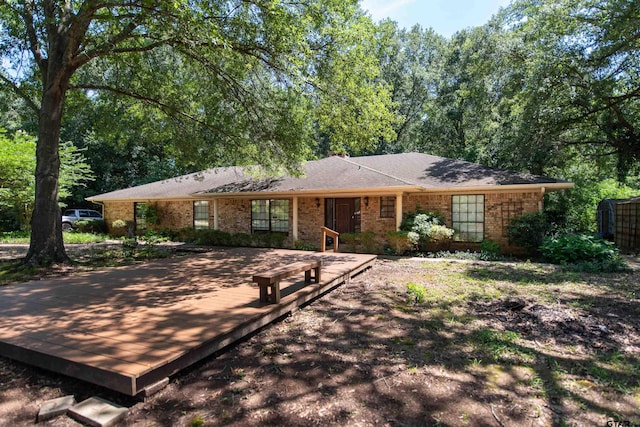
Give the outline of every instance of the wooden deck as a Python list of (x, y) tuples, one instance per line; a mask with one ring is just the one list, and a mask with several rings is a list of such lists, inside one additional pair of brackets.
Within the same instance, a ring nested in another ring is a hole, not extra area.
[[(358, 254), (324, 253), (263, 249), (238, 248), (217, 250), (207, 253), (49, 280), (44, 280), (0, 288), (0, 355), (49, 370), (97, 384), (128, 395), (137, 395), (154, 384), (249, 334), (323, 293), (343, 283), (373, 263), (375, 256)], [(259, 288), (251, 282), (252, 274), (290, 262), (323, 259), (322, 282), (304, 285), (304, 274), (282, 282), (282, 298), (280, 304), (267, 304), (259, 302)]]

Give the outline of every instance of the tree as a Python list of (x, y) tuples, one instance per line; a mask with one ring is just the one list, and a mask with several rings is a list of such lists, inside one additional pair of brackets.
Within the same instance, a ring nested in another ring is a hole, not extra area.
[[(10, 137), (0, 127), (0, 168), (3, 172), (0, 178), (0, 211), (10, 210), (16, 213), (21, 229), (28, 229), (34, 205), (34, 196), (35, 181), (34, 172), (36, 165), (36, 139), (23, 132), (17, 132)], [(61, 197), (69, 197), (71, 188), (82, 185), (93, 178), (90, 168), (85, 162), (81, 152), (72, 144), (67, 142), (62, 145), (60, 151), (61, 165), (59, 191)]]
[(583, 152), (595, 157), (615, 157), (619, 180), (623, 181), (640, 160), (640, 58), (640, 33), (636, 24), (640, 18), (640, 6), (638, 2), (622, 0), (582, 0), (578, 1), (522, 0), (514, 3), (501, 14), (500, 22), (522, 41), (527, 50), (522, 54), (530, 84), (524, 90), (524, 98), (530, 103), (535, 129), (545, 128), (545, 139), (554, 141), (560, 148), (580, 146)]
[[(0, 3), (0, 48), (3, 58), (0, 80), (26, 103), (38, 116), (35, 199), (30, 248), (25, 261), (32, 265), (68, 261), (63, 245), (58, 204), (60, 134), (68, 91), (78, 88), (91, 98), (105, 92), (133, 98), (144, 108), (153, 107), (160, 111), (158, 127), (166, 125), (177, 129), (186, 122), (196, 123), (180, 133), (184, 138), (178, 149), (203, 158), (224, 157), (226, 148), (232, 147), (236, 158), (257, 159), (269, 166), (292, 165), (309, 154), (311, 124), (307, 113), (318, 99), (340, 98), (342, 102), (334, 103), (329, 115), (326, 110), (320, 117), (356, 117), (351, 123), (367, 131), (355, 135), (357, 143), (366, 143), (376, 137), (367, 133), (386, 132), (384, 107), (386, 102), (384, 87), (376, 86), (366, 93), (368, 101), (380, 107), (380, 114), (369, 116), (357, 95), (361, 92), (341, 66), (353, 49), (340, 43), (356, 44), (355, 39), (346, 37), (347, 30), (362, 23), (356, 1), (316, 0), (305, 2), (282, 2), (275, 0), (259, 0), (150, 2), (142, 0), (108, 2), (101, 0), (68, 1), (40, 0), (15, 0)], [(345, 126), (327, 129), (334, 141), (353, 136)], [(375, 74), (375, 70), (364, 69), (365, 76)]]

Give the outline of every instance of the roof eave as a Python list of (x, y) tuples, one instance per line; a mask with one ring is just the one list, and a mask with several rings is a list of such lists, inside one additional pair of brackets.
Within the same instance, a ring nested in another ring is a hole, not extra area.
[(253, 199), (299, 197), (357, 197), (365, 195), (395, 195), (407, 193), (455, 193), (529, 191), (535, 190), (543, 192), (557, 191), (572, 188), (575, 184), (568, 182), (558, 182), (554, 183), (517, 184), (505, 185), (488, 185), (453, 187), (428, 188), (421, 186), (404, 186), (369, 188), (338, 189), (332, 190), (298, 190), (263, 192), (206, 193), (194, 193), (189, 195), (157, 197), (127, 197), (105, 198), (88, 197), (86, 200), (93, 202), (154, 201), (183, 201), (207, 199), (227, 199), (232, 198), (239, 199)]

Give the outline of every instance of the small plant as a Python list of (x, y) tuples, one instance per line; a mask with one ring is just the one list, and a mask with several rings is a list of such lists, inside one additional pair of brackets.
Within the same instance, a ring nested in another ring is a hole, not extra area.
[(205, 421), (203, 417), (199, 415), (198, 415), (191, 419), (190, 424), (191, 427), (200, 427), (205, 425)]
[(408, 295), (407, 302), (417, 304), (423, 303), (426, 299), (426, 289), (423, 285), (417, 284), (412, 282), (412, 283), (407, 284), (407, 291)]

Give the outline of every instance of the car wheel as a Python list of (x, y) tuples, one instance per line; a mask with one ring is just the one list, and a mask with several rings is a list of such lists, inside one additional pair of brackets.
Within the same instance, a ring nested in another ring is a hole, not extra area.
[(66, 222), (62, 224), (62, 230), (65, 231), (70, 231), (72, 229), (72, 225), (70, 223), (66, 223)]

